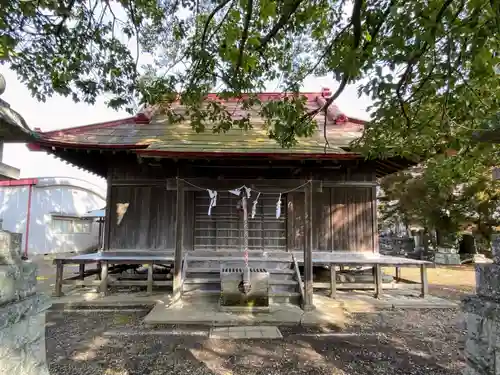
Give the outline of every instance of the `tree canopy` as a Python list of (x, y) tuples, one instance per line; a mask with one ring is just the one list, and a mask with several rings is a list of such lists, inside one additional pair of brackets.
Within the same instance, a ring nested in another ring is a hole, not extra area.
[[(168, 112), (169, 102), (179, 98), (189, 108), (188, 115), (196, 130), (224, 131), (232, 127), (251, 127), (250, 118), (233, 120), (222, 102), (201, 105), (207, 92), (219, 92), (222, 97), (240, 97), (244, 106), (258, 106), (266, 120), (269, 136), (285, 147), (293, 146), (297, 137), (310, 135), (317, 125), (311, 119), (314, 113), (307, 111), (303, 98), (298, 93), (305, 77), (331, 75), (340, 83), (320, 112), (338, 98), (348, 84), (357, 84), (360, 91), (372, 96), (371, 120), (364, 137), (356, 147), (368, 156), (392, 155), (429, 157), (449, 148), (461, 150), (469, 146), (472, 131), (481, 127), (492, 113), (499, 113), (499, 76), (494, 69), (500, 61), (500, 2), (496, 0), (353, 0), (221, 0), (201, 2), (197, 0), (83, 1), (19, 0), (1, 2), (0, 12), (0, 60), (9, 63), (38, 99), (42, 100), (55, 93), (70, 96), (75, 100), (93, 103), (98, 95), (109, 94), (109, 106), (130, 108), (133, 103), (161, 104)], [(263, 90), (270, 81), (277, 82), (278, 91), (289, 92), (289, 96), (261, 104), (253, 94)], [(139, 68), (136, 57), (148, 52), (154, 57), (151, 64)]]
[(492, 168), (500, 162), (499, 154), (491, 154), (487, 145), (478, 144), (469, 152), (452, 156), (438, 155), (416, 167), (384, 178), (381, 182), (382, 194), (379, 205), (380, 219), (384, 226), (395, 224), (403, 224), (409, 227), (416, 226), (428, 233), (435, 232), (439, 234), (436, 245), (450, 246), (465, 233), (473, 235), (481, 249), (489, 249), (492, 234), (500, 225), (500, 182), (492, 177)]

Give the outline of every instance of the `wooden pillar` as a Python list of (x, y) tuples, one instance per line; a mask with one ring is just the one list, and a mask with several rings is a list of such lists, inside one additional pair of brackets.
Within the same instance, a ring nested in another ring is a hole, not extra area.
[(314, 309), (313, 298), (313, 274), (312, 251), (312, 241), (313, 243), (312, 234), (312, 184), (308, 183), (305, 187), (304, 194), (305, 203), (304, 208), (304, 294), (303, 309), (306, 311)]
[(60, 297), (63, 295), (62, 290), (63, 273), (64, 265), (61, 259), (57, 260), (56, 261), (56, 276), (55, 289), (54, 296), (56, 297)]
[(80, 280), (84, 280), (85, 274), (85, 264), (83, 263), (79, 265), (79, 278)]
[(101, 276), (100, 289), (100, 293), (105, 296), (108, 294), (108, 261), (102, 261), (101, 264)]
[(293, 197), (289, 192), (286, 196), (287, 211), (286, 212), (286, 248), (287, 252), (291, 252), (295, 250), (295, 246), (294, 242), (295, 238), (294, 227), (294, 214)]
[(104, 250), (109, 250), (110, 246), (111, 226), (111, 217), (112, 209), (111, 205), (112, 199), (112, 176), (111, 178), (112, 171), (108, 169), (107, 182), (107, 188), (106, 205), (105, 209), (104, 228), (103, 227), (104, 233), (104, 242), (102, 248)]
[(382, 291), (382, 273), (381, 266), (382, 265), (378, 264), (374, 267), (375, 287), (375, 298), (379, 299), (381, 297)]
[(401, 277), (401, 267), (396, 266), (395, 269), (395, 281), (398, 282), (400, 281)]
[(378, 224), (378, 220), (377, 197), (377, 188), (375, 185), (372, 189), (372, 237), (373, 249), (373, 253), (379, 253), (379, 241)]
[(97, 278), (95, 279), (100, 280), (101, 280), (101, 278), (102, 266), (101, 261), (98, 261), (96, 266), (97, 270)]
[(336, 298), (336, 266), (335, 264), (331, 264), (330, 267), (330, 284), (331, 282), (330, 289), (330, 297), (334, 299)]
[(148, 294), (152, 294), (153, 290), (153, 271), (154, 267), (153, 263), (149, 263), (151, 264), (148, 264), (148, 268), (147, 283), (147, 292)]
[(428, 287), (427, 270), (427, 266), (424, 264), (420, 266), (421, 278), (421, 297), (424, 298), (428, 295)]
[(174, 265), (173, 288), (173, 296), (174, 300), (175, 300), (181, 297), (182, 279), (183, 235), (184, 209), (184, 188), (183, 183), (181, 179), (177, 179), (177, 191), (176, 214), (176, 232), (175, 236), (176, 240), (175, 244)]
[[(79, 279), (82, 281), (84, 281), (85, 277), (85, 265), (84, 263), (79, 265)], [(83, 282), (81, 286), (82, 287), (84, 287)]]

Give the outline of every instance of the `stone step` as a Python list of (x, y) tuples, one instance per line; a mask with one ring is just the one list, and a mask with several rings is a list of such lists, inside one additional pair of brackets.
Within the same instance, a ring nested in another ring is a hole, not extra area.
[[(300, 304), (301, 294), (298, 292), (286, 292), (283, 291), (279, 292), (269, 292), (270, 303), (275, 304), (287, 304), (285, 303)], [(220, 289), (216, 290), (194, 290), (188, 292), (184, 291), (183, 298), (195, 298), (197, 299), (201, 297), (206, 298), (212, 298), (217, 299), (220, 295)]]
[(301, 294), (298, 292), (272, 292), (274, 293), (270, 293), (270, 303), (275, 304), (285, 304), (290, 303), (298, 305), (301, 301)]
[(188, 276), (184, 282), (184, 284), (200, 284), (215, 283), (219, 283), (220, 285), (220, 279), (219, 275), (214, 275), (214, 277), (204, 278), (189, 278)]
[(202, 293), (206, 292), (209, 293), (213, 292), (220, 293), (220, 281), (218, 281), (211, 283), (188, 283), (186, 279), (183, 285), (183, 293)]
[[(214, 293), (220, 293), (220, 282), (206, 283), (188, 283), (186, 279), (183, 288), (183, 293)], [(271, 294), (290, 293), (294, 293), (298, 292), (298, 283), (272, 283), (269, 287), (269, 292), (271, 296)]]
[(269, 282), (270, 285), (291, 285), (295, 286), (298, 285), (298, 281), (296, 280), (292, 280), (274, 279), (270, 279)]

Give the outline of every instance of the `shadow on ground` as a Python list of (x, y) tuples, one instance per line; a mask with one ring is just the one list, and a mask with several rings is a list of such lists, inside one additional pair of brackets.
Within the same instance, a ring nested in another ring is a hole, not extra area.
[(367, 314), (353, 314), (348, 325), (341, 329), (308, 329), (301, 327), (281, 327), (284, 338), (280, 340), (222, 340), (208, 339), (208, 327), (181, 327), (177, 326), (143, 327), (142, 320), (149, 310), (149, 306), (138, 309), (122, 310), (86, 310), (67, 312), (60, 310), (51, 310), (47, 317), (47, 357), (51, 375), (81, 374), (124, 375), (195, 374), (219, 375), (240, 374), (244, 375), (299, 374), (357, 374), (459, 374), (464, 363), (461, 356), (462, 318), (458, 310), (431, 310), (385, 311)]

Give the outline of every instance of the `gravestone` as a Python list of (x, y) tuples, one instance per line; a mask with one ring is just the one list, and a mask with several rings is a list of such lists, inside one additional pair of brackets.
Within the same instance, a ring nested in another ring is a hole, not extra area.
[(449, 247), (438, 247), (438, 248), (434, 256), (434, 261), (436, 264), (459, 265), (461, 264), (461, 261), (460, 256), (455, 248)]
[(21, 240), (22, 235), (0, 230), (0, 368), (2, 374), (17, 375), (49, 375), (46, 359), (45, 340), (45, 312), (50, 306), (49, 297), (36, 292), (36, 280), (37, 268), (35, 264), (23, 261), (20, 256)]
[(500, 235), (495, 235), (492, 242), (493, 264), (476, 264), (476, 295), (467, 297), (463, 300), (463, 309), (465, 313), (465, 319), (467, 330), (467, 334), (465, 348), (466, 368), (463, 373), (465, 375), (500, 375)]

